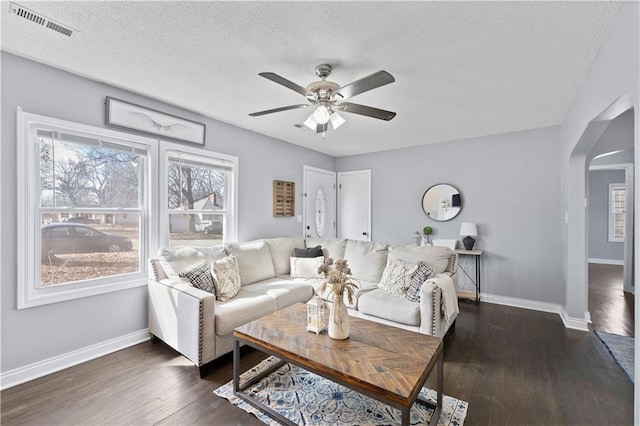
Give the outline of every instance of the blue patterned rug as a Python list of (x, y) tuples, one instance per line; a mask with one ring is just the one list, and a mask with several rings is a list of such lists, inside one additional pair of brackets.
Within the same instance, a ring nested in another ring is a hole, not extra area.
[(635, 350), (634, 345), (634, 338), (625, 336), (596, 331), (596, 334), (605, 345), (615, 360), (620, 366), (632, 382), (634, 382), (634, 354)]
[[(401, 419), (400, 411), (361, 394), (290, 364), (286, 364), (245, 391), (265, 404), (299, 425), (382, 425), (399, 424)], [(467, 402), (443, 395), (443, 405), (441, 415), (438, 421), (438, 426), (459, 426), (463, 424), (468, 408)], [(245, 411), (253, 414), (264, 423), (275, 426), (280, 425), (265, 414), (233, 395), (233, 383), (230, 382), (212, 392), (219, 396), (225, 398)], [(411, 409), (411, 425), (429, 423), (433, 410), (418, 402)], [(241, 382), (258, 374), (280, 360), (274, 357), (270, 357), (265, 360), (241, 376)], [(435, 402), (436, 392), (423, 387), (422, 395)]]

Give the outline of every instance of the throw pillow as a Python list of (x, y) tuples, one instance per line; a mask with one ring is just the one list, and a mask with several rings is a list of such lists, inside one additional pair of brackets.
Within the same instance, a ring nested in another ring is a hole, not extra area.
[(225, 301), (237, 295), (241, 287), (241, 283), (238, 264), (236, 256), (232, 254), (216, 261), (212, 265), (212, 271), (215, 281), (217, 299), (221, 301)]
[(204, 259), (188, 268), (184, 272), (179, 273), (179, 277), (186, 279), (195, 287), (208, 292), (215, 294), (215, 289), (213, 277), (211, 273), (211, 266), (209, 262)]
[(324, 260), (323, 255), (318, 257), (311, 258), (291, 257), (290, 260), (290, 274), (291, 278), (316, 278), (319, 276), (318, 271), (319, 267), (323, 264)]
[(404, 297), (411, 284), (412, 277), (418, 268), (418, 265), (399, 260), (389, 259), (387, 262), (378, 287), (390, 294)]
[(421, 288), (425, 281), (433, 274), (433, 270), (422, 261), (418, 262), (418, 267), (413, 277), (409, 288), (406, 296), (409, 301), (419, 303), (420, 301)]
[(323, 256), (322, 247), (319, 245), (314, 247), (300, 248), (295, 248), (293, 251), (293, 257), (302, 258), (314, 258), (318, 257)]

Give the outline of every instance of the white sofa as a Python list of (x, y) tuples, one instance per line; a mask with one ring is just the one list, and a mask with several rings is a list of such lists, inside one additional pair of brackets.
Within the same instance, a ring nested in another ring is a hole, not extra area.
[[(158, 257), (149, 259), (153, 275), (149, 280), (149, 329), (152, 336), (159, 338), (185, 356), (204, 372), (203, 365), (233, 350), (232, 330), (243, 324), (296, 303), (308, 301), (317, 291), (323, 281), (315, 276), (299, 276), (299, 270), (290, 275), (291, 257), (294, 249), (321, 246), (324, 255), (336, 259), (346, 259), (358, 284), (355, 300), (351, 304), (344, 297), (351, 315), (362, 317), (431, 335), (443, 336), (452, 324), (457, 314), (457, 299), (454, 306), (449, 306), (447, 319), (442, 312), (442, 285), (453, 285), (453, 293), (457, 295), (457, 255), (445, 247), (428, 246), (394, 245), (343, 239), (318, 239), (290, 237), (259, 240), (245, 243), (232, 243), (210, 247), (182, 247), (160, 249)], [(178, 274), (201, 260), (212, 262), (233, 253), (237, 259), (241, 285), (237, 296), (223, 302), (216, 299), (215, 295), (193, 286)], [(388, 259), (398, 259), (410, 262), (423, 261), (434, 270), (434, 276), (425, 282), (420, 291), (420, 303), (414, 303), (404, 297), (392, 295), (377, 287)], [(320, 296), (330, 301), (333, 294), (326, 292)]]

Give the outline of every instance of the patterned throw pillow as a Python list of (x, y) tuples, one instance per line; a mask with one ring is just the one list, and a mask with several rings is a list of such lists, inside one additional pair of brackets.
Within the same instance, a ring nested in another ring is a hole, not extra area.
[(389, 259), (382, 274), (381, 280), (378, 287), (390, 294), (404, 297), (411, 283), (412, 277), (418, 268), (418, 264), (413, 264), (399, 260), (393, 259)]
[(236, 256), (232, 254), (214, 262), (211, 267), (211, 270), (215, 280), (216, 292), (217, 299), (221, 301), (225, 301), (237, 295), (240, 289), (241, 285), (238, 263)]
[(418, 262), (418, 267), (412, 279), (411, 284), (407, 292), (406, 296), (409, 301), (419, 303), (420, 301), (421, 288), (425, 281), (433, 274), (433, 270), (422, 261)]
[(211, 273), (211, 265), (207, 260), (203, 260), (191, 266), (183, 272), (179, 273), (179, 277), (187, 279), (193, 286), (202, 290), (215, 294), (215, 289), (213, 277)]

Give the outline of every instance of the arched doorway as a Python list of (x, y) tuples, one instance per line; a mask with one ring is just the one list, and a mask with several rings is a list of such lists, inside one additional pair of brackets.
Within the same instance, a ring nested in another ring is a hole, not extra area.
[[(569, 159), (567, 211), (565, 217), (567, 225), (567, 277), (566, 310), (570, 318), (577, 319), (576, 323), (572, 324), (576, 328), (588, 329), (587, 325), (590, 320), (588, 310), (588, 289), (587, 210), (586, 212), (588, 166), (592, 159), (605, 151), (599, 152), (593, 148), (614, 119), (633, 108), (632, 97), (625, 93), (597, 116), (590, 121), (572, 152)], [(625, 264), (630, 265), (625, 272), (625, 280), (633, 281), (633, 238), (628, 238), (625, 244)], [(628, 229), (633, 236), (633, 220), (631, 217)], [(613, 146), (606, 149), (615, 149)], [(633, 147), (633, 137), (631, 143)]]

